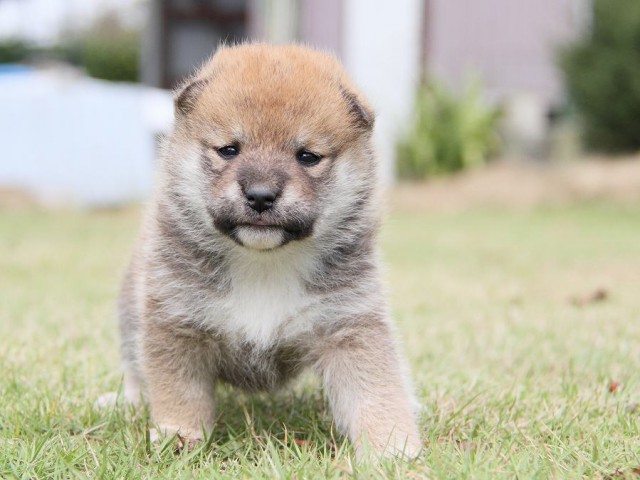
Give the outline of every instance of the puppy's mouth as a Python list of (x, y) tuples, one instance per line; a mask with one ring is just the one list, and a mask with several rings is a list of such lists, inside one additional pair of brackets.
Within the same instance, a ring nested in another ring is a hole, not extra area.
[(275, 225), (253, 224), (239, 224), (233, 229), (232, 238), (242, 245), (246, 247), (258, 250), (271, 250), (283, 245), (285, 240), (284, 230), (280, 227)]
[(277, 223), (267, 218), (253, 218), (249, 220), (246, 219), (235, 221), (227, 217), (214, 216), (214, 224), (217, 229), (231, 238), (237, 243), (245, 247), (258, 250), (271, 250), (285, 245), (295, 240), (301, 240), (311, 235), (313, 228), (313, 222), (289, 222)]

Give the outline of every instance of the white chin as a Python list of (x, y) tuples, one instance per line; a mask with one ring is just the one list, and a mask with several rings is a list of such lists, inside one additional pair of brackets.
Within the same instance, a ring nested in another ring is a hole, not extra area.
[(275, 227), (245, 226), (238, 226), (236, 232), (236, 236), (244, 246), (250, 248), (258, 250), (267, 250), (275, 248), (281, 245), (284, 240), (284, 233), (282, 229)]

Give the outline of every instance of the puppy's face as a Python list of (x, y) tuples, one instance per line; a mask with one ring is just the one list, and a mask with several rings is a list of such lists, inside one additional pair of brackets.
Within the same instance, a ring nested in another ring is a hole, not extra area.
[(176, 100), (177, 124), (181, 139), (198, 152), (198, 167), (204, 179), (203, 201), (216, 229), (244, 247), (262, 250), (272, 249), (312, 236), (318, 219), (333, 203), (343, 201), (334, 189), (341, 169), (369, 171), (364, 165), (372, 160), (359, 151), (367, 148), (374, 117), (349, 84), (341, 67), (331, 57), (299, 47), (281, 47), (248, 45), (222, 49), (179, 94)]

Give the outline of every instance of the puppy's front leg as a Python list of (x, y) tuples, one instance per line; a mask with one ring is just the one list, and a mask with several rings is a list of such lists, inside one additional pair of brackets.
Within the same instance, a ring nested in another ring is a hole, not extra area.
[(143, 329), (143, 351), (142, 360), (152, 418), (163, 436), (177, 433), (188, 440), (199, 440), (203, 438), (203, 434), (211, 431), (214, 425), (215, 417), (214, 382), (214, 362), (215, 348), (211, 339), (198, 332), (157, 322), (148, 322)]
[(354, 443), (358, 457), (363, 457), (365, 443), (379, 455), (402, 455), (415, 458), (422, 447), (415, 419), (412, 393), (402, 359), (397, 350), (389, 325), (380, 318), (373, 317), (362, 319), (328, 336), (319, 353), (317, 365), (322, 376), (325, 390), (337, 425)]

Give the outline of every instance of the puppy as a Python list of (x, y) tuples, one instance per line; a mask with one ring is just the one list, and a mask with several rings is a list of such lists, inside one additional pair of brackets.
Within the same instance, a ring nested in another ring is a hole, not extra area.
[(398, 351), (381, 284), (376, 243), (381, 205), (376, 190), (376, 163), (372, 150), (373, 113), (333, 57), (298, 46), (245, 45), (221, 48), (175, 95), (175, 128), (163, 144), (155, 190), (120, 294), (119, 309), (126, 399), (147, 401), (160, 434), (176, 434), (195, 441), (214, 428), (215, 410), (214, 384), (220, 380), (249, 391), (275, 390), (306, 368), (314, 369), (321, 378), (337, 427), (350, 438), (360, 456), (366, 444), (379, 454), (416, 455), (421, 445), (414, 416), (412, 393), (404, 359)]

